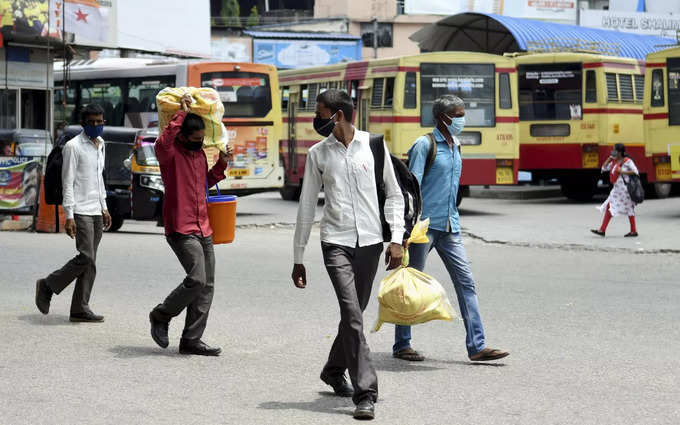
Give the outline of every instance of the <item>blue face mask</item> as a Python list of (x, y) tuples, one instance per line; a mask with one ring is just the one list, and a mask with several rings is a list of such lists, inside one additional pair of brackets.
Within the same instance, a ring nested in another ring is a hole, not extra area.
[(104, 126), (102, 125), (92, 126), (94, 125), (84, 125), (83, 128), (85, 133), (89, 138), (94, 139), (98, 137), (102, 134)]
[(465, 117), (449, 117), (447, 114), (446, 116), (451, 120), (451, 124), (447, 125), (447, 128), (449, 132), (452, 136), (456, 136), (461, 133), (465, 125)]

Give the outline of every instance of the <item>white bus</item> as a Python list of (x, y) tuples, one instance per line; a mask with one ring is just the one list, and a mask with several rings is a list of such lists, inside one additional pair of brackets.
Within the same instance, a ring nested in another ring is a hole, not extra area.
[[(108, 125), (141, 128), (158, 126), (156, 95), (162, 88), (187, 86), (215, 88), (220, 94), (225, 107), (224, 123), (229, 135), (229, 142), (235, 149), (235, 159), (229, 168), (229, 178), (220, 183), (221, 190), (242, 195), (281, 188), (283, 184), (283, 167), (281, 163), (278, 146), (282, 127), (280, 93), (276, 68), (270, 65), (247, 63), (209, 62), (149, 59), (143, 58), (104, 58), (72, 62), (66, 75), (66, 86), (64, 90), (64, 75), (62, 63), (54, 63), (54, 114), (56, 122), (78, 123), (78, 114), (82, 106), (91, 103), (100, 104), (104, 110), (104, 117)], [(217, 151), (206, 150), (210, 166), (217, 160)]]

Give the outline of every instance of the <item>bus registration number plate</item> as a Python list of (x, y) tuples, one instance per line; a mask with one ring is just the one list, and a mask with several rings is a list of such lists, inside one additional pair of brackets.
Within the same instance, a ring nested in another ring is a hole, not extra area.
[(585, 168), (598, 168), (599, 164), (599, 154), (596, 150), (596, 152), (583, 152), (582, 157), (582, 167)]
[(656, 164), (655, 170), (656, 174), (656, 179), (659, 180), (671, 180), (672, 178), (671, 164), (669, 163), (658, 163), (660, 164)]
[(234, 169), (230, 169), (227, 174), (231, 177), (238, 177), (247, 176), (250, 174), (250, 170), (246, 168), (245, 169), (238, 168)]
[(511, 167), (496, 167), (496, 184), (514, 184), (513, 168)]

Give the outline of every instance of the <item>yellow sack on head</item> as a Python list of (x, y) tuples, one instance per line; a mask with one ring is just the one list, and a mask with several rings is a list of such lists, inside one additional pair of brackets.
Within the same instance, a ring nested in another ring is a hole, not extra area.
[[(441, 284), (430, 276), (415, 269), (408, 267), (408, 252), (406, 251), (402, 262), (402, 266), (392, 272), (381, 281), (378, 297), (379, 309), (378, 318), (371, 332), (377, 332), (385, 322), (403, 325), (413, 325), (427, 322), (433, 320), (444, 320), (451, 321), (456, 315)], [(429, 241), (426, 235), (429, 224), (429, 219), (417, 223), (409, 238), (409, 243), (425, 243)]]
[(201, 116), (205, 124), (205, 129), (204, 148), (215, 147), (226, 153), (226, 145), (228, 142), (228, 135), (222, 121), (224, 114), (224, 106), (217, 91), (211, 88), (205, 88), (185, 87), (175, 88), (169, 87), (160, 91), (156, 97), (159, 120), (159, 127), (161, 130), (165, 128), (173, 116), (180, 108), (180, 100), (184, 94), (190, 94), (194, 101), (190, 107), (191, 112)]

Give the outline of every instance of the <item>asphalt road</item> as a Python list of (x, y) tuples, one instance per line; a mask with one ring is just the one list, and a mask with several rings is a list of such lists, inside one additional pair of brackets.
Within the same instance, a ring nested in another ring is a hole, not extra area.
[[(234, 244), (217, 246), (217, 289), (204, 341), (224, 348), (220, 358), (184, 357), (176, 353), (183, 317), (170, 323), (171, 348), (161, 350), (148, 335), (148, 313), (182, 278), (181, 269), (158, 228), (150, 223), (126, 223), (118, 234), (105, 234), (99, 253), (98, 276), (91, 303), (94, 311), (107, 316), (104, 324), (69, 324), (70, 288), (54, 299), (49, 316), (41, 316), (33, 304), (34, 281), (63, 264), (74, 252), (73, 243), (64, 235), (2, 232), (0, 236), (0, 321), (4, 341), (0, 348), (0, 424), (324, 424), (353, 423), (351, 400), (334, 398), (318, 376), (333, 338), (339, 315), (336, 301), (322, 263), (316, 228), (306, 255), (309, 283), (307, 290), (295, 289), (289, 280), (295, 203), (280, 201), (274, 193), (240, 199), (237, 239)], [(488, 345), (512, 351), (501, 363), (476, 365), (467, 361), (462, 322), (434, 322), (414, 327), (414, 346), (428, 356), (424, 363), (411, 364), (391, 358), (392, 326), (366, 334), (379, 377), (380, 393), (376, 424), (680, 424), (680, 359), (680, 307), (680, 198), (661, 201), (646, 201), (639, 210), (639, 239), (622, 238), (627, 223), (614, 219), (611, 236), (600, 240), (587, 231), (600, 219), (594, 204), (574, 204), (558, 200), (522, 201), (465, 199), (462, 211), (465, 240), (477, 284)], [(442, 262), (432, 255), (426, 270), (453, 292)], [(377, 316), (377, 302), (373, 298), (364, 316), (367, 332)]]

